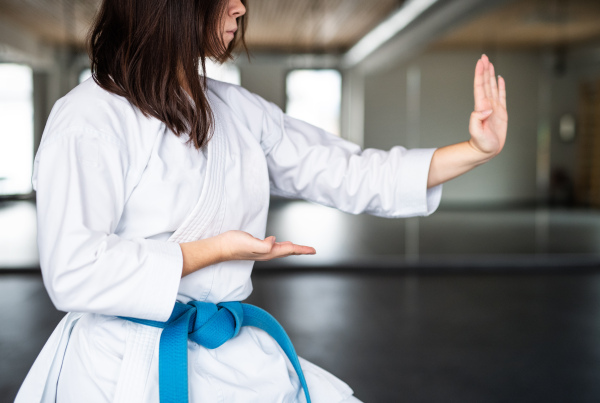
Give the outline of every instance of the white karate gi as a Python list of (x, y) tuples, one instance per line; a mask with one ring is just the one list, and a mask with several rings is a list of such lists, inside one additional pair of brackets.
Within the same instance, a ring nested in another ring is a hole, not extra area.
[[(230, 261), (204, 268), (181, 279), (182, 255), (178, 243), (214, 236), (229, 230), (242, 230), (264, 239), (270, 193), (305, 199), (353, 213), (365, 212), (386, 217), (428, 215), (438, 207), (442, 188), (425, 189), (433, 149), (408, 150), (397, 146), (387, 152), (371, 149), (366, 150), (312, 126), (284, 115), (278, 107), (239, 87), (210, 80), (208, 95), (216, 121), (215, 134), (204, 151), (186, 145), (187, 138), (178, 138), (156, 119), (145, 117), (125, 99), (105, 91), (90, 78), (56, 103), (50, 116), (35, 162), (33, 182), (37, 192), (38, 224), (41, 267), (46, 288), (57, 309), (70, 312), (53, 333), (29, 373), (17, 397), (17, 402), (54, 402), (57, 394), (59, 402), (158, 402), (158, 363), (159, 329), (121, 320), (117, 315), (165, 322), (177, 301), (242, 301), (251, 294), (252, 261)], [(189, 390), (191, 402), (305, 402), (296, 373), (275, 341), (259, 328), (243, 327), (239, 335), (213, 351), (189, 342)], [(313, 403), (353, 401), (351, 388), (337, 378), (305, 360), (301, 360)]]

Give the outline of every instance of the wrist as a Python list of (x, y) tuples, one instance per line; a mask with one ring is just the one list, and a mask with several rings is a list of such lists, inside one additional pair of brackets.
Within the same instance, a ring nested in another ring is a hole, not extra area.
[(182, 277), (208, 266), (228, 260), (224, 244), (220, 236), (179, 244), (182, 252), (183, 260), (183, 266)]
[(483, 164), (489, 161), (498, 155), (499, 151), (486, 151), (477, 146), (472, 138), (466, 142), (470, 150), (471, 159), (474, 164), (479, 165)]
[(210, 238), (213, 242), (212, 247), (215, 253), (215, 263), (218, 263), (231, 260), (234, 260), (233, 255), (226, 241), (225, 237), (225, 233), (222, 233), (214, 237)]

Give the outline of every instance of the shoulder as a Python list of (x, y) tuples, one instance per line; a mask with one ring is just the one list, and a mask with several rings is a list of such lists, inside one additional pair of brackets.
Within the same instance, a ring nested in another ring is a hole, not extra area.
[(264, 131), (264, 124), (279, 124), (282, 119), (283, 113), (279, 107), (272, 103), (240, 86), (211, 79), (207, 79), (208, 94), (212, 104), (217, 110), (222, 108), (246, 124), (251, 128), (258, 125)]
[(209, 78), (206, 78), (207, 84), (207, 88), (209, 96), (216, 98), (227, 104), (246, 103), (253, 104), (257, 106), (267, 102), (257, 95), (252, 93), (239, 85), (229, 83)]
[(123, 174), (127, 177), (128, 189), (132, 189), (138, 182), (145, 168), (159, 137), (166, 133), (164, 124), (157, 119), (145, 116), (124, 98), (104, 90), (91, 79), (82, 83), (56, 102), (48, 119), (34, 162), (33, 183), (35, 185), (41, 160), (53, 161), (59, 158), (62, 163), (73, 164), (74, 169), (92, 168), (102, 170), (111, 165), (123, 167)]
[(142, 125), (161, 125), (158, 120), (146, 117), (126, 99), (103, 89), (90, 78), (79, 85), (55, 103), (47, 123), (42, 139), (41, 147), (45, 145), (70, 135), (83, 136), (93, 135), (95, 138), (124, 147), (131, 142), (131, 136), (135, 136)]

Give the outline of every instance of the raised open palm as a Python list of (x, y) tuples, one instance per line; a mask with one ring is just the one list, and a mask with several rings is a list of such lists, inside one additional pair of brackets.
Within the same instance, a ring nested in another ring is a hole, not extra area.
[(470, 119), (469, 130), (471, 135), (470, 144), (478, 150), (492, 157), (500, 152), (504, 146), (506, 138), (508, 117), (506, 106), (506, 85), (504, 80), (500, 75), (496, 81), (494, 65), (489, 61), (488, 56), (484, 55), (478, 61), (475, 69), (474, 90), (475, 107)]

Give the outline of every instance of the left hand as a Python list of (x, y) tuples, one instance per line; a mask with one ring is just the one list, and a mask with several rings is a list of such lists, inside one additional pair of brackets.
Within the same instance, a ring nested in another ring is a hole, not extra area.
[(267, 237), (264, 240), (256, 238), (247, 232), (236, 230), (232, 230), (223, 233), (215, 237), (221, 241), (222, 261), (235, 260), (243, 260), (266, 261), (273, 259), (295, 255), (315, 254), (316, 252), (314, 248), (302, 245), (298, 245), (288, 241), (284, 242), (277, 242), (274, 236)]
[(500, 152), (504, 146), (506, 138), (508, 117), (506, 106), (506, 86), (503, 77), (499, 76), (497, 82), (493, 65), (489, 60), (487, 56), (483, 55), (477, 63), (475, 71), (474, 88), (475, 108), (470, 118), (469, 129), (471, 137), (469, 143), (473, 148), (489, 158), (492, 158)]

